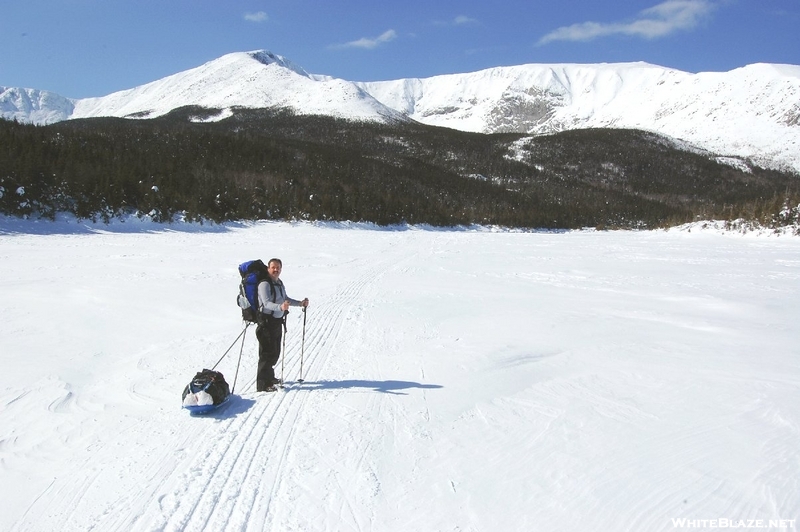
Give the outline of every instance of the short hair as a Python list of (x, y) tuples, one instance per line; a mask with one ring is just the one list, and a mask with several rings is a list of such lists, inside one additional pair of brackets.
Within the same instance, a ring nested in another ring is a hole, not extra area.
[(278, 265), (282, 267), (282, 262), (280, 259), (276, 258), (273, 258), (268, 261), (268, 266), (272, 264), (274, 262), (278, 263)]

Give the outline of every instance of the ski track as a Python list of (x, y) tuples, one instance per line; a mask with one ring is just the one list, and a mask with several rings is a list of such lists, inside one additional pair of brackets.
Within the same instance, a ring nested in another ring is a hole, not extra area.
[[(133, 511), (105, 525), (111, 530), (144, 530), (152, 532), (168, 532), (186, 530), (221, 530), (232, 531), (289, 530), (287, 522), (275, 523), (273, 502), (280, 491), (292, 495), (291, 487), (285, 485), (289, 476), (284, 470), (298, 430), (302, 429), (298, 420), (310, 395), (303, 388), (319, 378), (340, 344), (339, 335), (347, 319), (347, 314), (364, 295), (368, 287), (386, 271), (404, 262), (391, 253), (386, 253), (375, 263), (337, 291), (333, 296), (308, 310), (303, 367), (306, 384), (295, 382), (300, 370), (300, 333), (302, 313), (294, 308), (288, 317), (288, 326), (294, 341), (286, 345), (284, 374), (287, 382), (286, 388), (270, 394), (252, 392), (255, 376), (236, 386), (245, 391), (231, 404), (209, 418), (217, 418), (212, 437), (204, 437), (205, 425), (210, 419), (195, 419), (196, 448), (169, 474), (162, 470), (153, 480), (167, 478), (162, 488), (145, 490), (141, 501), (130, 505)], [(368, 529), (368, 523), (360, 522), (353, 502), (345, 499), (335, 512), (354, 530)], [(252, 406), (228, 419), (226, 413), (244, 402), (252, 402)], [(368, 453), (363, 442), (356, 471)], [(294, 506), (292, 500), (281, 500), (283, 511)], [(347, 492), (346, 487), (340, 484), (338, 492)], [(147, 499), (152, 495), (155, 502), (147, 505)], [(148, 507), (138, 514), (135, 508)], [(281, 374), (280, 361), (275, 374)], [(249, 329), (247, 334), (250, 340), (254, 338)], [(190, 448), (192, 438), (186, 438)]]

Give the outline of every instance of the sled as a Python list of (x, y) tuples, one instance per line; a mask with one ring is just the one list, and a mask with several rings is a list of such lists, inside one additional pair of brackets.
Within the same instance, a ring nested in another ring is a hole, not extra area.
[(217, 404), (195, 405), (184, 405), (183, 408), (187, 410), (191, 416), (199, 416), (208, 414), (213, 412), (228, 404), (233, 396), (232, 393), (224, 398), (221, 402)]
[(194, 378), (185, 388), (182, 395), (182, 406), (188, 410), (193, 415), (201, 415), (209, 413), (217, 409), (227, 403), (232, 395), (227, 384), (222, 374), (213, 370), (204, 370), (196, 374)]

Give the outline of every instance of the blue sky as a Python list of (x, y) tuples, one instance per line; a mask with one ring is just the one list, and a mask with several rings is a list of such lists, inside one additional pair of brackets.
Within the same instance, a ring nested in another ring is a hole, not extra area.
[(690, 72), (725, 71), (756, 62), (800, 64), (800, 0), (494, 0), (433, 1), (355, 0), (327, 1), (319, 0), (17, 0), (0, 7), (0, 85), (50, 90), (71, 98), (100, 96), (146, 83), (194, 67), (231, 52), (266, 49), (290, 59), (308, 71), (356, 81), (373, 81), (476, 71), (484, 68), (531, 63), (585, 63), (643, 61)]

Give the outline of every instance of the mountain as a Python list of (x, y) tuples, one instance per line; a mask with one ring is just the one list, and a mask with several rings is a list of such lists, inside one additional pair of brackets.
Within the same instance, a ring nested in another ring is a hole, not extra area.
[(358, 84), (384, 104), (420, 122), (472, 132), (519, 132), (537, 134), (584, 128), (630, 128), (648, 130), (679, 139), (714, 153), (749, 158), (763, 165), (789, 167), (800, 173), (800, 66), (757, 64), (724, 73), (693, 74), (643, 63), (585, 65), (527, 65), (489, 69), (473, 73)]
[(183, 106), (198, 106), (220, 110), (215, 119), (229, 117), (232, 108), (287, 108), (299, 114), (322, 115), (383, 122), (409, 118), (422, 123), (473, 132), (512, 132), (538, 134), (585, 128), (633, 128), (651, 131), (677, 139), (701, 149), (725, 156), (753, 159), (757, 164), (800, 172), (800, 66), (756, 64), (723, 73), (689, 73), (644, 63), (551, 65), (535, 64), (494, 68), (471, 73), (378, 82), (353, 82), (309, 73), (284, 58), (266, 51), (232, 53), (203, 65), (139, 87), (96, 98), (72, 100), (39, 90), (0, 88), (0, 111), (5, 118), (42, 124), (68, 119), (109, 116), (151, 119)]
[(72, 116), (75, 106), (75, 101), (49, 91), (6, 87), (0, 86), (0, 117), (9, 120), (43, 125), (68, 119)]
[[(54, 123), (61, 120), (97, 117), (156, 118), (180, 107), (197, 106), (221, 111), (217, 119), (228, 117), (232, 108), (287, 108), (298, 114), (335, 116), (356, 119), (402, 120), (406, 118), (381, 104), (355, 84), (341, 79), (312, 75), (286, 59), (267, 51), (255, 51), (229, 54), (200, 66), (138, 87), (101, 97), (71, 100), (40, 90), (0, 88), (0, 108), (3, 118), (40, 124)], [(53, 102), (52, 108), (47, 106), (47, 102)]]
[(119, 92), (103, 97), (77, 100), (72, 118), (107, 116), (149, 118), (163, 115), (176, 108), (190, 105), (222, 110), (221, 119), (228, 115), (232, 107), (263, 108), (288, 108), (299, 114), (339, 116), (354, 119), (403, 119), (400, 115), (384, 106), (353, 83), (329, 77), (314, 76), (282, 57), (267, 51), (229, 54), (200, 66), (133, 89)]

